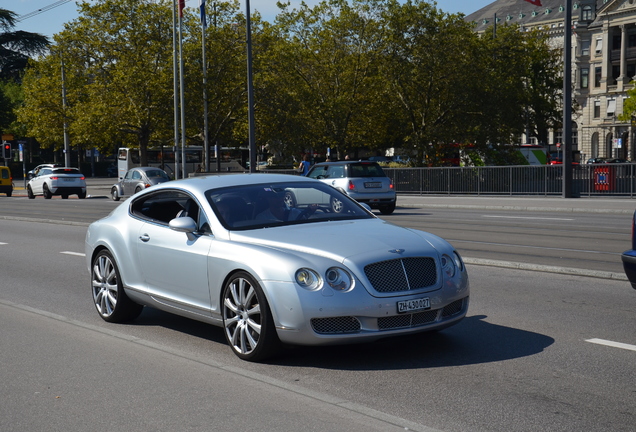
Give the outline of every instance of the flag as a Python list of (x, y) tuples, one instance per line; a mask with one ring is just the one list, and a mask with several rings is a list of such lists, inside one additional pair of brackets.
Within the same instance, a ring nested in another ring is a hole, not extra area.
[(187, 0), (180, 0), (178, 1), (179, 17), (183, 18), (183, 10), (185, 7), (185, 1)]
[(199, 0), (199, 4), (200, 10), (201, 21), (203, 28), (206, 28), (207, 26), (206, 20), (205, 5), (205, 0)]
[(524, 0), (536, 6), (542, 6), (541, 1), (539, 0)]

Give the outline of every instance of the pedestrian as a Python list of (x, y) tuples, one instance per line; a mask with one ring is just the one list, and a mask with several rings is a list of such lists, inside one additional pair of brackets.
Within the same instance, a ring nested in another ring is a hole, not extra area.
[(309, 155), (305, 154), (297, 169), (300, 174), (300, 175), (305, 176), (308, 174), (310, 166), (311, 166), (309, 159)]

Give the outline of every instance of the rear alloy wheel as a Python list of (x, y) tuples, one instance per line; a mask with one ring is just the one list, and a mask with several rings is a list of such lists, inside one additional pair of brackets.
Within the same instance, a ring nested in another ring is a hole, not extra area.
[(235, 354), (241, 359), (251, 361), (259, 361), (271, 356), (279, 349), (280, 344), (266, 298), (261, 288), (247, 272), (237, 272), (226, 284), (223, 291), (223, 322), (226, 338)]
[(101, 318), (108, 322), (124, 322), (132, 320), (138, 317), (144, 307), (131, 301), (124, 291), (123, 287), (117, 266), (111, 254), (106, 250), (101, 250), (93, 260), (91, 268), (91, 279), (93, 300), (96, 308)]
[(52, 194), (49, 189), (46, 183), (45, 185), (44, 183), (43, 188), (43, 195), (45, 199), (50, 199), (52, 198)]
[(113, 201), (118, 201), (120, 200), (120, 196), (119, 195), (116, 187), (113, 187), (111, 190), (111, 197)]
[(34, 199), (35, 197), (35, 196), (31, 188), (31, 186), (27, 186), (27, 194), (29, 199)]
[(331, 208), (332, 212), (336, 213), (340, 213), (344, 210), (344, 206), (343, 202), (339, 199), (335, 197), (332, 197), (330, 201)]

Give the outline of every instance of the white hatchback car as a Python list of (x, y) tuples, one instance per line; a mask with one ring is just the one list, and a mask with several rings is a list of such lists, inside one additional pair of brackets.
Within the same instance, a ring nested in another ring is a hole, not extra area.
[(27, 193), (29, 199), (34, 199), (36, 195), (43, 195), (45, 199), (49, 199), (54, 195), (60, 195), (63, 199), (67, 199), (69, 195), (77, 194), (78, 198), (82, 199), (86, 198), (86, 184), (85, 177), (77, 168), (61, 167), (42, 167), (36, 174), (27, 184)]

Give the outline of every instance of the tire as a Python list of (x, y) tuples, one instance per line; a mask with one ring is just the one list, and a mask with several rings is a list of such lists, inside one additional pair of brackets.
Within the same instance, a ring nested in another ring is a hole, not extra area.
[(30, 186), (27, 186), (27, 194), (29, 199), (34, 199), (35, 197), (35, 195), (34, 195)]
[(238, 272), (229, 279), (224, 288), (222, 297), (223, 307), (223, 323), (226, 339), (233, 351), (239, 358), (249, 361), (259, 361), (272, 356), (280, 349), (280, 344), (269, 307), (263, 291), (256, 281), (247, 272)]
[(381, 213), (382, 214), (386, 215), (391, 214), (394, 212), (396, 205), (396, 204), (394, 201), (393, 203), (385, 206), (380, 206), (379, 209)]
[(77, 194), (79, 199), (85, 199), (87, 195), (86, 196), (86, 192), (80, 192)]
[(296, 207), (297, 201), (293, 192), (289, 191), (286, 191), (284, 197), (284, 201), (285, 203), (288, 208), (292, 208)]
[(106, 250), (101, 250), (92, 261), (91, 272), (91, 288), (94, 304), (101, 318), (108, 322), (117, 323), (131, 321), (138, 317), (144, 307), (135, 303), (127, 297), (124, 291), (118, 268), (111, 254)]
[(118, 193), (117, 188), (113, 187), (111, 190), (111, 199), (114, 201), (119, 201), (120, 199), (120, 197)]
[(331, 197), (330, 202), (330, 206), (333, 213), (339, 213), (343, 212), (344, 208), (344, 206), (343, 202), (339, 199), (335, 197)]
[(138, 186), (137, 188), (136, 186), (135, 193), (135, 194), (141, 191), (142, 189), (142, 188)]
[(7, 198), (8, 197), (11, 197), (12, 195), (12, 191), (10, 191), (6, 193)]
[(46, 182), (44, 185), (43, 183), (43, 195), (45, 199), (50, 199), (52, 198), (52, 194), (49, 189), (47, 185), (46, 186)]

